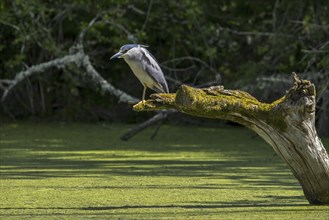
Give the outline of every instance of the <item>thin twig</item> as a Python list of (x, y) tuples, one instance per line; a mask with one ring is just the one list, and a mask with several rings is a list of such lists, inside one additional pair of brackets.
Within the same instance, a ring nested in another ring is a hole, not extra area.
[(98, 15), (92, 19), (89, 23), (88, 26), (83, 29), (80, 33), (78, 37), (78, 41), (77, 44), (82, 47), (85, 35), (89, 29), (93, 26), (100, 17), (100, 15)]
[(14, 29), (17, 31), (21, 31), (20, 30), (19, 26), (9, 23), (1, 19), (0, 18), (0, 23), (1, 23)]
[(236, 35), (241, 35), (246, 36), (244, 35), (251, 36), (249, 35), (259, 36), (274, 37), (278, 37), (289, 38), (303, 40), (307, 39), (307, 37), (296, 35), (287, 34), (281, 33), (263, 32), (251, 31), (239, 31), (228, 28), (225, 28), (220, 26), (220, 29)]
[(118, 28), (127, 34), (128, 39), (132, 41), (133, 43), (137, 43), (137, 38), (126, 28), (122, 25), (117, 23), (112, 20), (107, 20), (106, 23), (110, 24)]
[(195, 65), (190, 66), (185, 68), (175, 68), (169, 67), (166, 65), (160, 64), (160, 66), (164, 69), (168, 70), (168, 71), (183, 72), (190, 71), (190, 70), (195, 68)]
[(171, 82), (177, 85), (178, 86), (183, 84), (183, 82), (179, 80), (173, 78), (167, 75), (165, 77), (166, 80)]
[(144, 15), (145, 13), (145, 12), (138, 8), (134, 5), (128, 5), (128, 8), (141, 15)]
[(204, 61), (199, 58), (195, 57), (188, 56), (184, 57), (180, 57), (169, 60), (166, 61), (161, 64), (163, 65), (174, 62), (179, 62), (187, 60), (194, 61), (195, 61), (203, 65), (207, 68), (213, 72), (218, 76), (220, 76), (220, 78), (219, 82), (223, 81), (221, 79), (221, 74), (218, 72), (212, 67)]

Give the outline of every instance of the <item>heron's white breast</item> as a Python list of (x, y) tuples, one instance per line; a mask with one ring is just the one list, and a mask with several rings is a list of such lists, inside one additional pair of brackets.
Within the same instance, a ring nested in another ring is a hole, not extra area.
[(154, 81), (144, 69), (140, 62), (135, 62), (137, 61), (131, 60), (125, 59), (125, 60), (130, 67), (134, 74), (139, 80), (142, 84), (148, 86), (149, 88), (153, 88), (155, 83)]

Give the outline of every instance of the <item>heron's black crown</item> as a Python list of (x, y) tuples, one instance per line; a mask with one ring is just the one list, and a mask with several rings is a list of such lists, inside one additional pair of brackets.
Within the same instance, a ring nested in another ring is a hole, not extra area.
[(139, 46), (144, 47), (149, 47), (145, 45), (133, 44), (125, 44), (127, 45), (123, 45), (120, 49), (120, 51), (124, 53), (130, 50), (131, 49)]

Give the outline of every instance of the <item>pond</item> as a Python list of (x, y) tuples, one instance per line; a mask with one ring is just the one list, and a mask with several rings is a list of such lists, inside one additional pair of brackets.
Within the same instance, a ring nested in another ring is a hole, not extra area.
[[(149, 128), (128, 141), (123, 141), (119, 138), (130, 129), (132, 125), (109, 124), (46, 123), (19, 122), (0, 125), (1, 167), (1, 188), (0, 215), (2, 219), (28, 218), (39, 219), (49, 218), (72, 219), (187, 219), (265, 219), (269, 218), (278, 219), (288, 218), (293, 219), (328, 219), (328, 206), (310, 206), (304, 197), (301, 187), (289, 169), (266, 143), (252, 132), (242, 127), (207, 127), (163, 125), (155, 139), (149, 140), (155, 128)], [(323, 139), (324, 145), (328, 147), (329, 139)]]

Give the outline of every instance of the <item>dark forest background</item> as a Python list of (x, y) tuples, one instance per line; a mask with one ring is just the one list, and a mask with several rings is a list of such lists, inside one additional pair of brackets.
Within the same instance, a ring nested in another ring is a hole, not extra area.
[[(143, 88), (123, 60), (108, 60), (123, 44), (136, 43), (150, 45), (149, 49), (158, 60), (166, 76), (172, 93), (182, 84), (186, 84), (199, 87), (222, 84), (227, 88), (246, 90), (262, 101), (270, 102), (284, 95), (291, 85), (291, 72), (297, 72), (301, 78), (311, 80), (317, 87), (317, 126), (319, 133), (329, 135), (329, 4), (327, 0), (283, 1), (278, 0), (258, 1), (232, 0), (223, 1), (215, 0), (111, 0), (103, 1), (81, 0), (62, 1), (38, 0), (1, 0), (0, 5), (0, 80), (13, 79), (16, 74), (32, 66), (67, 55), (81, 33), (95, 17), (100, 18), (86, 33), (84, 40), (84, 52), (88, 54), (95, 69), (109, 82), (116, 87), (137, 98), (141, 98)], [(153, 113), (134, 113), (130, 104), (119, 103), (117, 98), (104, 93), (91, 81), (83, 75), (81, 68), (72, 64), (65, 68), (52, 68), (45, 72), (34, 74), (15, 87), (1, 104), (0, 113), (2, 120), (17, 120), (31, 118), (53, 120), (94, 122), (101, 121), (135, 123), (148, 119)]]

